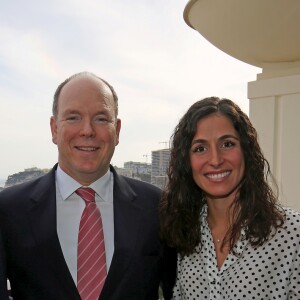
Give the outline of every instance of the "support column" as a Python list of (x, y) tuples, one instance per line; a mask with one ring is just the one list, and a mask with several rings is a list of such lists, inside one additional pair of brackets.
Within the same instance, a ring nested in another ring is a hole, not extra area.
[[(260, 144), (266, 157), (270, 164), (271, 169), (279, 188), (279, 196), (281, 203), (300, 211), (300, 199), (298, 185), (300, 188), (300, 138), (300, 73), (294, 72), (297, 68), (293, 68), (293, 72), (289, 72), (275, 68), (276, 70), (270, 65), (263, 69), (263, 73), (259, 75), (257, 81), (248, 83), (248, 95), (250, 106), (249, 112), (251, 121), (258, 132)], [(300, 64), (295, 62), (294, 66)], [(288, 76), (287, 73), (294, 73)]]

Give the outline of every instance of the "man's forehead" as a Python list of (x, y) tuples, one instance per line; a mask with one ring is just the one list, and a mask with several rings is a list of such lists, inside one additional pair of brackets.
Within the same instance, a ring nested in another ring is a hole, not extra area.
[(88, 74), (84, 74), (76, 77), (70, 80), (62, 89), (61, 94), (64, 93), (72, 91), (79, 92), (82, 90), (88, 90), (88, 89), (92, 90), (99, 91), (99, 93), (111, 94), (112, 97), (112, 93), (109, 87), (100, 79), (94, 76)]

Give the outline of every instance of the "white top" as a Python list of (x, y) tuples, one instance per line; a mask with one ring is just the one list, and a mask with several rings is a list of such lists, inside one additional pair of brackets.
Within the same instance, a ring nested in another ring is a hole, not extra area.
[(285, 209), (287, 217), (283, 229), (279, 229), (273, 238), (260, 247), (253, 248), (244, 237), (243, 232), (240, 239), (235, 246), (235, 251), (241, 256), (239, 257), (229, 254), (219, 272), (216, 257), (211, 233), (206, 219), (207, 215), (207, 209), (206, 207), (201, 221), (202, 225), (201, 229), (203, 236), (203, 246), (201, 250), (198, 246), (193, 254), (181, 258), (179, 255), (177, 264), (178, 270), (176, 284), (173, 291), (173, 299), (190, 299), (247, 300), (254, 299), (258, 300), (289, 299), (300, 300), (300, 214), (290, 209)]
[[(66, 173), (58, 166), (56, 172), (56, 193), (57, 215), (57, 230), (58, 236), (64, 257), (74, 281), (77, 285), (77, 247), (79, 226), (82, 213), (85, 207), (85, 203), (83, 199), (74, 192), (82, 185), (76, 181)], [(89, 186), (91, 188), (96, 191), (95, 198), (96, 204), (100, 210), (103, 226), (105, 246), (107, 271), (108, 271), (111, 263), (114, 250), (114, 228), (113, 205), (113, 175), (109, 169), (107, 173)]]

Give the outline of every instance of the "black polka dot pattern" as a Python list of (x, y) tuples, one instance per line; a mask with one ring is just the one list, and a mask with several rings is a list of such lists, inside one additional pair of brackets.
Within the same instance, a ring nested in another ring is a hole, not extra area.
[(259, 300), (273, 300), (277, 299), (300, 300), (300, 213), (296, 212), (291, 209), (286, 208), (286, 221), (282, 229), (279, 229), (273, 237), (263, 245), (255, 248), (250, 245), (244, 237), (244, 232), (242, 232), (240, 240), (235, 244), (235, 250), (238, 255), (229, 254), (220, 270), (218, 270), (217, 265), (213, 241), (211, 235), (206, 219), (206, 214), (204, 214), (202, 220), (203, 246), (201, 250), (197, 247), (194, 253), (188, 256), (182, 257), (178, 256), (178, 261), (177, 263), (178, 271), (176, 284), (173, 291), (173, 299), (196, 300), (202, 299), (235, 300)]

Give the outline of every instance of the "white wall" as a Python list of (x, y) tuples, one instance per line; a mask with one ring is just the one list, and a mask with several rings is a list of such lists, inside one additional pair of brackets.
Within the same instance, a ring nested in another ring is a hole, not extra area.
[(300, 182), (300, 88), (300, 75), (293, 75), (291, 76), (286, 76), (270, 78), (270, 76), (265, 76), (258, 77), (257, 81), (248, 83), (248, 97), (250, 101), (250, 107), (249, 112), (251, 121), (258, 132), (260, 144), (270, 164), (273, 174), (277, 181), (280, 192), (280, 201), (285, 205), (292, 207), (300, 212), (300, 198), (299, 194)]

